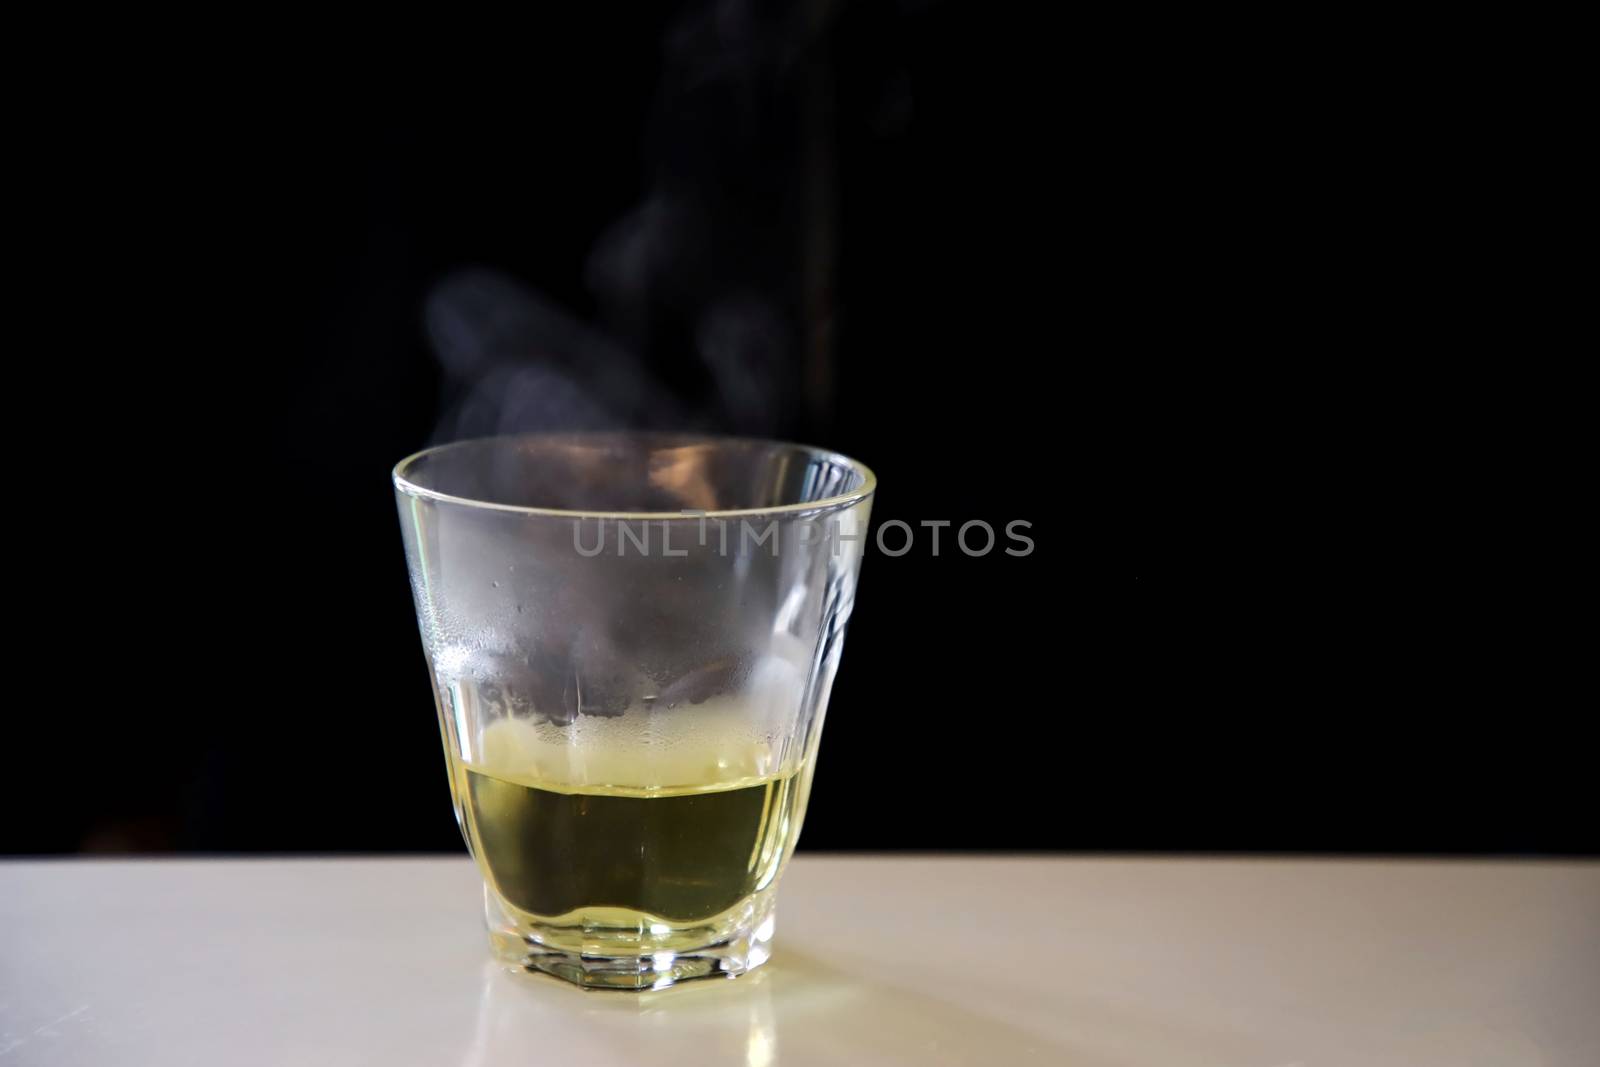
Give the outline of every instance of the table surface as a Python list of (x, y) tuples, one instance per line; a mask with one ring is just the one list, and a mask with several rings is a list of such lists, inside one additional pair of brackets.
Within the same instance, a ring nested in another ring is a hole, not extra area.
[(465, 858), (0, 862), (0, 1065), (497, 1064), (984, 1065), (1333, 1065), (1600, 1065), (1600, 864), (1553, 863), (799, 856), (784, 875), (773, 961), (751, 975), (640, 994), (581, 991), (549, 978), (505, 972), (488, 959), (476, 871)]

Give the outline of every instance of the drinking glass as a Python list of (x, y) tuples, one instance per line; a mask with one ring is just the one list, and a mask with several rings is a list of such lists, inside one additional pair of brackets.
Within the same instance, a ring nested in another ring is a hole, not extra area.
[(645, 989), (705, 976), (737, 976), (763, 963), (770, 953), (777, 888), (805, 815), (826, 707), (853, 601), (876, 478), (864, 465), (837, 454), (798, 445), (753, 440), (639, 435), (527, 435), (464, 441), (418, 452), (395, 467), (394, 480), (419, 626), (437, 704), (457, 821), (483, 877), (487, 925), (495, 954), (516, 967), (552, 974), (586, 987)]

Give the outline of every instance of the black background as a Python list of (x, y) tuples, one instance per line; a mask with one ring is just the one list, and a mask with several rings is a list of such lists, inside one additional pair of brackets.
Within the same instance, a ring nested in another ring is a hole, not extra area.
[[(1431, 421), (1447, 403), (1417, 385), (1410, 334), (1386, 329), (1404, 233), (1371, 225), (1405, 168), (1385, 142), (1345, 143), (1342, 123), (1312, 99), (1281, 99), (1273, 79), (1111, 49), (1092, 34), (1047, 37), (945, 4), (822, 7), (810, 32), (802, 9), (731, 4), (569, 14), (542, 27), (516, 65), (467, 79), (363, 80), (307, 92), (298, 71), (269, 64), (230, 78), (145, 73), (128, 95), (106, 85), (75, 120), (40, 122), (38, 300), (25, 311), (50, 338), (20, 361), (56, 376), (18, 416), (31, 432), (12, 463), (34, 485), (12, 512), (51, 556), (26, 659), (7, 785), (17, 792), (0, 851), (459, 850), (387, 475), (396, 459), (462, 428), (477, 372), (452, 377), (427, 329), (429, 301), (465, 278), (568, 317), (586, 339), (560, 354), (578, 377), (595, 344), (633, 353), (659, 402), (627, 413), (536, 402), (501, 429), (640, 424), (757, 433), (819, 443), (865, 460), (881, 478), (874, 520), (1029, 521), (1034, 553), (970, 558), (920, 532), (903, 558), (870, 551), (833, 699), (803, 845), (813, 849), (991, 849), (1594, 852), (1584, 756), (1526, 638), (1525, 579), (1482, 532), (1493, 506), (1458, 514), (1439, 495), (1477, 470), (1479, 444)], [(704, 353), (707, 322), (727, 325), (737, 378), (728, 393)], [(500, 356), (521, 367), (544, 358), (513, 331)], [(806, 387), (819, 344), (832, 355), (831, 385)]]

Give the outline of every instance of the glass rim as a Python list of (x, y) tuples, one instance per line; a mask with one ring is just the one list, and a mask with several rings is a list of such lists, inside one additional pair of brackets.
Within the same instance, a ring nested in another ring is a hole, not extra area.
[[(405, 456), (390, 471), (394, 489), (409, 497), (484, 510), (557, 518), (650, 521), (720, 519), (780, 514), (794, 514), (831, 510), (859, 503), (876, 493), (876, 475), (862, 462), (831, 450), (796, 442), (765, 438), (691, 433), (664, 433), (641, 431), (597, 431), (593, 432), (533, 432), (472, 437), (430, 446)], [(572, 441), (615, 439), (643, 442), (653, 439), (691, 445), (745, 444), (794, 449), (845, 467), (863, 479), (857, 489), (818, 500), (751, 508), (656, 512), (543, 507), (507, 504), (452, 494), (419, 485), (407, 477), (408, 470), (423, 459), (451, 449), (494, 442), (506, 442), (524, 439), (567, 439)]]

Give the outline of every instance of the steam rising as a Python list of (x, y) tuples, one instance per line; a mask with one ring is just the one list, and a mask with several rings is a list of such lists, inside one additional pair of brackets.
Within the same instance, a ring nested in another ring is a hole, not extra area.
[(642, 364), (630, 352), (514, 280), (486, 270), (468, 270), (446, 279), (431, 292), (425, 306), (425, 324), (447, 382), (447, 408), (437, 436), (444, 440), (525, 431), (568, 431), (667, 426), (682, 417), (675, 402), (653, 383)]
[(825, 48), (832, 3), (814, 2), (776, 8), (741, 0), (694, 4), (665, 34), (661, 80), (646, 141), (647, 193), (599, 236), (583, 270), (600, 318), (590, 325), (513, 278), (485, 269), (470, 269), (441, 280), (425, 302), (426, 327), (446, 379), (446, 403), (434, 440), (519, 432), (618, 429), (710, 430), (757, 436), (790, 436), (803, 419), (819, 420), (831, 406), (833, 234), (832, 91)]

